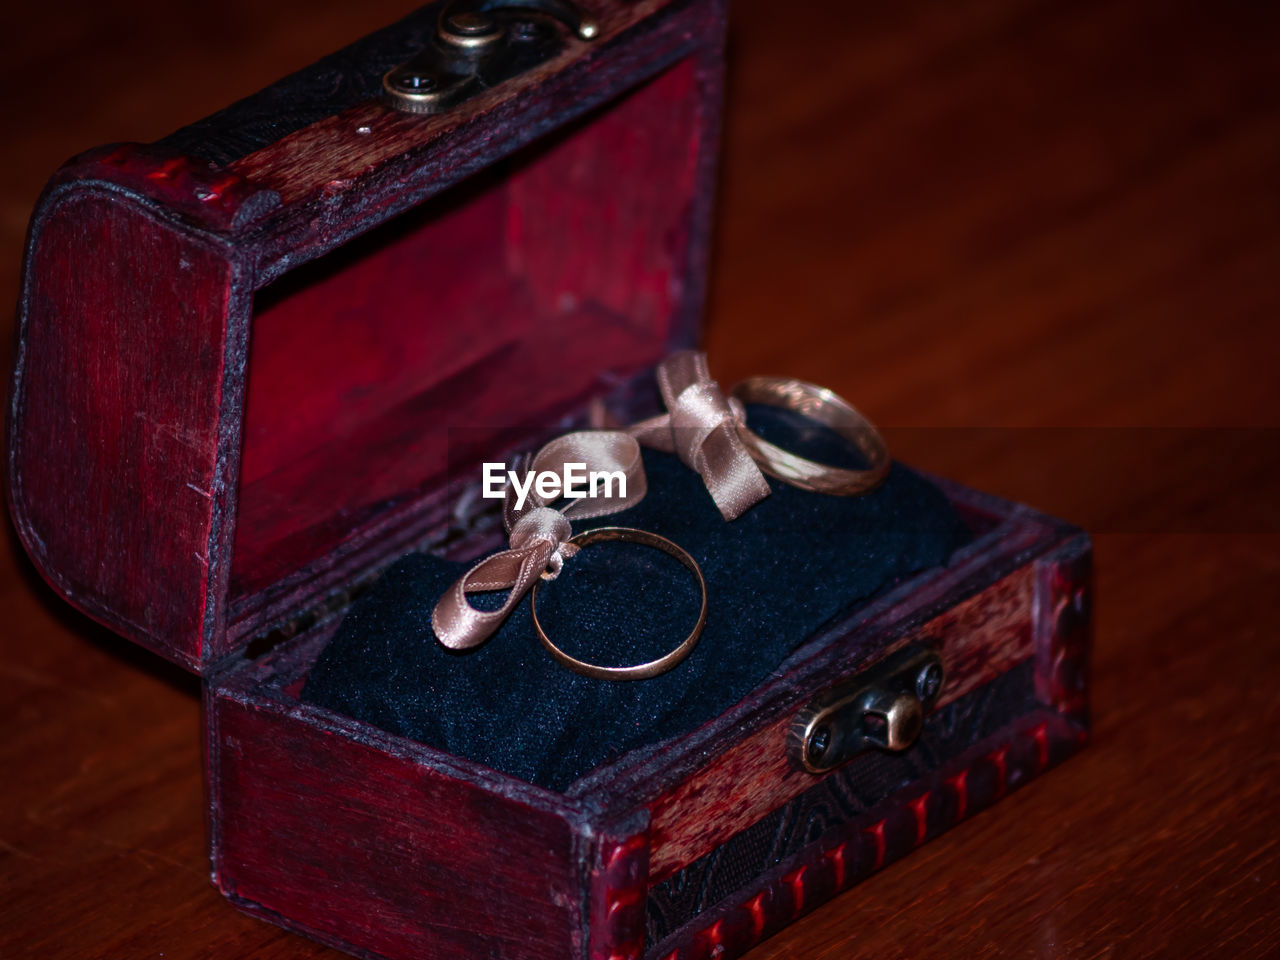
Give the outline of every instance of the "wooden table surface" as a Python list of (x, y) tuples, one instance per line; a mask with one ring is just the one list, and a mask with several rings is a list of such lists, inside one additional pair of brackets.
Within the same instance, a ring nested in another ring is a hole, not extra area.
[[(1280, 7), (1270, 3), (1094, 2), (1062, 4), (985, 0), (963, 4), (741, 3), (734, 10), (730, 103), (707, 347), (721, 379), (768, 370), (830, 384), (886, 426), (902, 459), (1075, 520), (1096, 534), (1095, 740), (1080, 757), (802, 920), (752, 957), (1259, 957), (1280, 955), (1280, 484), (1280, 333)], [(338, 955), (235, 912), (210, 886), (202, 814), (197, 683), (74, 614), (37, 580), (9, 534), (0, 557), (0, 957), (330, 958)], [(69, 154), (104, 141), (153, 139), (402, 14), (411, 4), (386, 0), (181, 5), (133, 2), (25, 5), (4, 28), (0, 301), (14, 303), (25, 221), (45, 177)]]

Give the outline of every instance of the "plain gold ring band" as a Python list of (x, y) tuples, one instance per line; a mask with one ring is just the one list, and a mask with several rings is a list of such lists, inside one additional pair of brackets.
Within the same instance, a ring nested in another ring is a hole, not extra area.
[(694, 574), (701, 597), (700, 611), (695, 626), (680, 644), (662, 657), (649, 662), (631, 666), (610, 667), (591, 664), (572, 657), (555, 645), (544, 630), (537, 613), (537, 597), (542, 581), (536, 582), (531, 593), (532, 623), (542, 644), (555, 659), (570, 670), (594, 678), (615, 681), (636, 680), (652, 678), (671, 670), (686, 658), (695, 646), (705, 625), (708, 603), (705, 579), (696, 561), (684, 550), (670, 540), (648, 531), (625, 527), (602, 527), (583, 532), (566, 541), (580, 549), (595, 543), (607, 541), (623, 541), (637, 543), (657, 549), (673, 557)]
[(798, 488), (830, 495), (849, 496), (867, 493), (879, 486), (889, 472), (891, 461), (885, 441), (872, 423), (839, 395), (826, 388), (790, 378), (759, 376), (743, 380), (733, 386), (729, 394), (744, 404), (757, 404), (788, 409), (820, 422), (855, 445), (868, 461), (868, 469), (860, 470), (839, 468), (810, 461), (766, 441), (740, 423), (737, 432), (751, 455), (765, 473)]

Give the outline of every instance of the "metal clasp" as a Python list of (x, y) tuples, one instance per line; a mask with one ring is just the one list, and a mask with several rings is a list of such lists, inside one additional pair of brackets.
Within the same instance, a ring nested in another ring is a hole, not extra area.
[(906, 751), (919, 736), (926, 712), (936, 703), (945, 679), (943, 664), (937, 653), (931, 649), (910, 648), (892, 656), (872, 670), (826, 692), (799, 711), (793, 721), (788, 740), (788, 753), (794, 766), (814, 774), (826, 773), (863, 751), (873, 748), (894, 752)]
[(391, 107), (406, 112), (422, 114), (440, 113), (559, 54), (566, 47), (566, 31), (581, 41), (591, 41), (600, 34), (596, 21), (570, 0), (455, 0), (445, 5), (438, 18), (436, 35), (421, 52), (383, 77), (383, 100)]

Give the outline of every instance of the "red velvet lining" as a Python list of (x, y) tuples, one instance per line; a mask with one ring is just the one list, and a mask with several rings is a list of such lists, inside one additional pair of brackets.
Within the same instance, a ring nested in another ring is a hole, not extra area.
[(467, 470), (663, 356), (683, 299), (701, 123), (693, 64), (686, 60), (599, 113), (261, 290), (255, 302), (231, 596), (240, 599), (320, 560), (385, 510), (439, 488), (454, 470)]

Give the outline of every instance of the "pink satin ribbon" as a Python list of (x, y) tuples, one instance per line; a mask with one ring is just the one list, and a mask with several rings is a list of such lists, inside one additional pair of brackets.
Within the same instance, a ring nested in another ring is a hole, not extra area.
[(709, 374), (705, 354), (687, 349), (669, 356), (657, 367), (657, 381), (668, 413), (633, 424), (628, 430), (643, 445), (673, 453), (701, 476), (717, 507), (726, 520), (732, 520), (769, 495), (770, 489), (764, 476), (739, 436), (739, 427), (745, 423), (745, 410), (736, 399), (727, 397)]
[[(440, 598), (432, 612), (432, 628), (442, 644), (457, 651), (480, 645), (493, 634), (540, 577), (551, 579), (558, 575), (564, 560), (577, 550), (567, 542), (571, 535), (570, 519), (583, 519), (619, 512), (643, 500), (647, 487), (638, 440), (622, 431), (582, 431), (564, 435), (541, 448), (524, 472), (551, 471), (563, 476), (566, 463), (585, 464), (588, 475), (593, 471), (621, 472), (625, 477), (626, 497), (620, 495), (621, 484), (614, 484), (612, 494), (570, 500), (563, 509), (554, 508), (536, 492), (536, 485), (531, 485), (523, 508), (516, 510), (514, 489), (509, 485), (504, 502), (504, 524), (508, 532), (509, 548), (479, 561)], [(509, 594), (501, 607), (491, 611), (478, 610), (468, 601), (468, 594), (506, 589)]]

